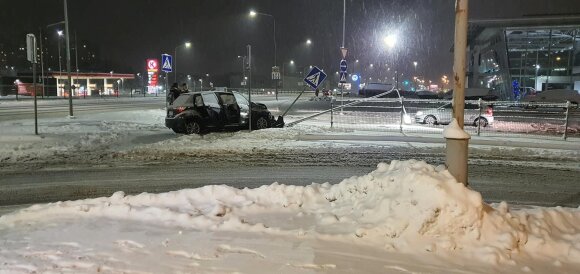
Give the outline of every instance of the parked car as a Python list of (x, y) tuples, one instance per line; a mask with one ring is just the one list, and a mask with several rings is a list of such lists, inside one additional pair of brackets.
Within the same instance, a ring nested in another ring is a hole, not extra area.
[[(438, 108), (430, 109), (423, 111), (417, 111), (415, 118), (416, 123), (429, 124), (427, 125), (444, 124), (449, 124), (451, 121), (453, 116), (452, 109), (452, 104), (449, 103)], [(493, 109), (489, 106), (485, 106), (480, 115), (480, 112), (478, 104), (466, 103), (464, 113), (464, 124), (477, 126), (478, 122), (483, 128), (494, 123)]]
[[(165, 119), (165, 125), (176, 133), (195, 134), (199, 134), (207, 130), (214, 129), (219, 130), (229, 128), (247, 128), (249, 119), (249, 107), (248, 100), (241, 94), (236, 92), (216, 91), (205, 91), (203, 92), (191, 92), (180, 95), (167, 109), (167, 115)], [(264, 104), (256, 103), (252, 102), (252, 129), (262, 129), (270, 127), (282, 127), (284, 123), (282, 118), (275, 120)]]
[[(493, 90), (485, 88), (465, 88), (464, 93), (465, 100), (476, 100), (481, 99), (487, 101), (494, 101), (498, 99), (498, 97), (494, 92)], [(453, 90), (449, 90), (443, 97), (443, 99), (447, 99), (449, 100), (453, 98)]]
[[(364, 97), (370, 97), (390, 91), (395, 91), (393, 88), (392, 84), (378, 83), (367, 83), (359, 92), (359, 96)], [(380, 98), (399, 98), (400, 96), (398, 92), (399, 91), (395, 92), (392, 92), (385, 95)]]
[(580, 102), (580, 95), (579, 91), (571, 90), (560, 89), (558, 90), (536, 91), (537, 92), (530, 93), (525, 96), (522, 101), (526, 102), (549, 103), (566, 103), (566, 101), (571, 101), (569, 102), (577, 107)]

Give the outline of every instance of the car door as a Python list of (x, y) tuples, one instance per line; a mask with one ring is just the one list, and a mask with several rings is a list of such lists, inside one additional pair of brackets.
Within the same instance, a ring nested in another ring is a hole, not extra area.
[(237, 103), (235, 96), (231, 93), (219, 93), (219, 95), (225, 116), (225, 120), (226, 125), (238, 125), (240, 122), (240, 108), (238, 104)]
[(208, 115), (208, 126), (215, 127), (222, 127), (224, 123), (222, 119), (222, 109), (218, 99), (216, 95), (212, 92), (213, 93), (202, 93), (203, 102)]
[(193, 98), (193, 102), (195, 109), (195, 110), (199, 115), (199, 119), (203, 126), (211, 126), (211, 120), (209, 116), (208, 108), (205, 105), (202, 97), (200, 94), (196, 94)]
[(234, 95), (237, 103), (240, 109), (240, 123), (247, 123), (248, 116), (249, 112), (249, 103), (247, 99), (242, 95), (238, 93), (234, 92)]
[(464, 107), (464, 124), (468, 125), (473, 124), (479, 115), (479, 108), (478, 104), (468, 103), (466, 103)]

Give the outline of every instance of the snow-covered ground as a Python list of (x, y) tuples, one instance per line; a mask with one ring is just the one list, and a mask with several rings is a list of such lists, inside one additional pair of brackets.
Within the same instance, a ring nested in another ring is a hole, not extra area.
[[(110, 197), (35, 205), (0, 217), (0, 273), (319, 273), (547, 273), (576, 273), (580, 266), (580, 209), (532, 207), (513, 209), (505, 203), (490, 205), (484, 203), (480, 194), (456, 182), (443, 167), (434, 167), (419, 160), (378, 164), (376, 170), (364, 176), (347, 178), (339, 184), (313, 184), (306, 187), (274, 183), (253, 189), (237, 189), (221, 185), (163, 193), (128, 196), (119, 192)], [(27, 120), (0, 122), (0, 167), (39, 162), (43, 168), (64, 160), (71, 169), (77, 161), (98, 164), (100, 158), (109, 156), (120, 161), (180, 160), (186, 156), (221, 155), (226, 160), (235, 155), (291, 154), (296, 151), (325, 151), (334, 153), (360, 151), (420, 150), (425, 153), (441, 153), (444, 143), (428, 141), (438, 135), (431, 135), (423, 141), (404, 142), (399, 139), (377, 139), (376, 132), (335, 130), (314, 121), (289, 128), (244, 132), (213, 133), (202, 136), (180, 136), (163, 127), (164, 110), (160, 109), (83, 115), (72, 120), (65, 118), (40, 119), (40, 136), (33, 135), (33, 123)], [(474, 138), (470, 153), (471, 158), (500, 159), (514, 157), (526, 159), (553, 159), (576, 168), (580, 157), (577, 139), (567, 141), (513, 138)], [(534, 148), (510, 146), (518, 142), (536, 144)]]
[(435, 167), (419, 161), (394, 162), (390, 164), (379, 164), (376, 170), (364, 176), (347, 178), (338, 185), (316, 184), (304, 187), (274, 184), (253, 189), (237, 189), (225, 186), (209, 186), (166, 193), (128, 196), (118, 191), (112, 197), (37, 205), (0, 217), (0, 232), (2, 240), (0, 247), (0, 273), (81, 273), (92, 272), (115, 273), (527, 273), (576, 273), (580, 266), (580, 209), (546, 208), (511, 209), (505, 202), (491, 206), (483, 203), (481, 195), (459, 184), (443, 167)]
[[(404, 137), (426, 137), (443, 139), (440, 132), (413, 134), (389, 134), (395, 139), (365, 141), (365, 136), (377, 136), (377, 131), (366, 131), (354, 128), (348, 130), (340, 129), (331, 129), (328, 124), (315, 120), (305, 122), (291, 128), (273, 129), (250, 132), (231, 132), (213, 133), (202, 136), (179, 136), (164, 127), (164, 110), (160, 109), (136, 110), (80, 115), (76, 119), (60, 118), (39, 119), (39, 136), (34, 135), (33, 120), (17, 120), (0, 122), (0, 164), (32, 163), (36, 162), (49, 163), (58, 163), (66, 160), (82, 162), (103, 158), (120, 157), (127, 159), (137, 158), (147, 160), (166, 157), (170, 158), (189, 153), (200, 155), (222, 155), (250, 153), (282, 153), (295, 151), (320, 150), (340, 152), (345, 149), (374, 149), (378, 151), (386, 148), (422, 150), (441, 154), (445, 143), (428, 141), (406, 142)], [(547, 159), (580, 160), (580, 140), (573, 138), (565, 141), (502, 136), (497, 138), (473, 137), (470, 149), (471, 156), (475, 158), (492, 156), (505, 157), (514, 156), (532, 159)], [(309, 136), (334, 136), (333, 140), (326, 138), (309, 138)], [(524, 142), (527, 147), (513, 147), (513, 143)], [(286, 121), (292, 121), (293, 117), (288, 117)], [(340, 136), (351, 136), (342, 140)]]

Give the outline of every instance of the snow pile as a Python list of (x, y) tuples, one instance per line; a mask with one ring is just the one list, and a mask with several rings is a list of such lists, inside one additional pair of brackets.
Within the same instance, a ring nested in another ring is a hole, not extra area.
[(15, 230), (37, 223), (98, 219), (129, 220), (160, 226), (185, 228), (205, 231), (256, 232), (305, 240), (312, 239), (328, 240), (375, 247), (388, 251), (436, 253), (471, 258), (494, 264), (503, 263), (514, 265), (519, 258), (529, 257), (556, 265), (580, 263), (580, 209), (546, 208), (510, 211), (505, 202), (494, 208), (483, 203), (481, 195), (459, 184), (443, 167), (434, 167), (423, 162), (411, 160), (403, 162), (395, 161), (389, 164), (380, 163), (376, 170), (364, 176), (347, 178), (337, 185), (315, 184), (303, 187), (276, 183), (254, 189), (239, 189), (216, 185), (165, 193), (128, 196), (119, 191), (110, 197), (37, 205), (0, 217), (0, 231)]

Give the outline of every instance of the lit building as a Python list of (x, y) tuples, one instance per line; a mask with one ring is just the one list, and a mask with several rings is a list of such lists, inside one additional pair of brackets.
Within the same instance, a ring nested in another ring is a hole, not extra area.
[(513, 19), (471, 20), (468, 33), (468, 87), (481, 88), (490, 88), (500, 99), (507, 100), (520, 99), (528, 92), (535, 90), (572, 89), (580, 90), (580, 16), (536, 16)]

